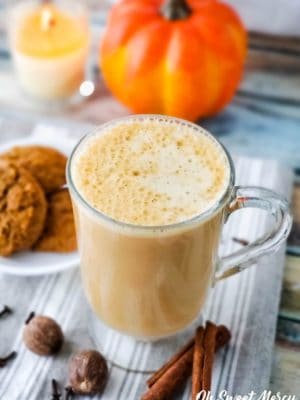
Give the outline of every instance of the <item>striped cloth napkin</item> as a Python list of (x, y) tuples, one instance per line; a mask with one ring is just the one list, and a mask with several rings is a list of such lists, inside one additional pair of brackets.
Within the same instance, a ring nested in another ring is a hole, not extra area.
[[(51, 399), (51, 381), (54, 377), (64, 386), (67, 381), (67, 362), (73, 352), (95, 346), (89, 336), (88, 329), (90, 311), (82, 291), (79, 269), (44, 277), (26, 278), (0, 275), (0, 304), (9, 304), (14, 310), (14, 314), (0, 320), (0, 357), (5, 355), (12, 349), (18, 352), (17, 357), (4, 368), (0, 368), (0, 400), (44, 400)], [(272, 355), (284, 260), (284, 245), (280, 251), (259, 261), (256, 266), (218, 284), (212, 292), (206, 307), (205, 316), (218, 323), (226, 324), (232, 332), (233, 337), (230, 345), (218, 353), (214, 368), (212, 394), (216, 396), (221, 390), (227, 390), (230, 395), (247, 394), (252, 390), (258, 393), (268, 388), (271, 367)], [(66, 342), (61, 352), (55, 357), (40, 357), (29, 352), (22, 343), (21, 337), (24, 320), (33, 309), (37, 313), (45, 314), (53, 317), (60, 323), (65, 333)], [(291, 172), (273, 161), (235, 157), (238, 185), (261, 185), (275, 190), (290, 198), (293, 177)], [(230, 217), (225, 228), (221, 248), (221, 254), (227, 254), (240, 247), (231, 238), (235, 237), (252, 240), (265, 232), (271, 222), (262, 211), (246, 209)], [(106, 400), (137, 400), (146, 388), (145, 383), (147, 377), (143, 374), (138, 374), (110, 366), (110, 377), (104, 395), (91, 398)], [(147, 366), (151, 361), (152, 354), (147, 346), (138, 344), (128, 350), (129, 365), (133, 369)], [(118, 350), (120, 344), (113, 334), (103, 338), (103, 346), (112, 359)], [(176, 399), (190, 400), (190, 383)], [(159, 356), (162, 365), (166, 360), (163, 352)], [(84, 396), (79, 399), (89, 399)]]

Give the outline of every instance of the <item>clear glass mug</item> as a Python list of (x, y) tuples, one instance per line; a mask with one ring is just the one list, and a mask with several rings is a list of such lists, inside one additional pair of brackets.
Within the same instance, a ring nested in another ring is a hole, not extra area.
[[(135, 340), (156, 341), (152, 345), (153, 351), (161, 349), (166, 353), (166, 346), (170, 345), (170, 353), (172, 353), (169, 336), (175, 335), (178, 344), (185, 339), (186, 333), (193, 328), (193, 322), (199, 317), (210, 289), (218, 281), (241, 271), (253, 264), (258, 258), (276, 250), (287, 237), (291, 227), (291, 217), (288, 204), (282, 197), (272, 191), (258, 187), (235, 187), (235, 172), (233, 163), (229, 154), (216, 139), (206, 132), (224, 154), (230, 174), (228, 185), (221, 198), (208, 210), (189, 220), (170, 225), (149, 227), (127, 224), (114, 220), (93, 208), (82, 196), (77, 189), (73, 179), (73, 166), (79, 153), (87, 141), (95, 135), (101, 135), (113, 124), (155, 118), (190, 127), (197, 133), (205, 131), (198, 126), (176, 118), (146, 115), (128, 117), (102, 125), (81, 140), (75, 148), (69, 160), (67, 170), (67, 178), (73, 204), (81, 262), (81, 275), (86, 296), (98, 319), (91, 317), (92, 334), (100, 348), (109, 336), (119, 336), (119, 351), (113, 356), (113, 362), (123, 367), (127, 366), (128, 349), (133, 348)], [(246, 207), (253, 207), (266, 210), (274, 218), (274, 228), (263, 237), (234, 253), (223, 258), (218, 258), (219, 241), (224, 223), (232, 213)], [(147, 365), (150, 370), (155, 369), (156, 365)]]

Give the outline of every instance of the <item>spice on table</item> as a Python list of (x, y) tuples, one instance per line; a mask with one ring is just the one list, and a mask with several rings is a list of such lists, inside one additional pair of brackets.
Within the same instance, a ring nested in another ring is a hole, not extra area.
[[(195, 339), (193, 338), (177, 353), (157, 371), (153, 374), (147, 382), (149, 389), (141, 398), (141, 400), (169, 400), (172, 396), (185, 382), (192, 372), (194, 352)], [(221, 347), (227, 344), (230, 339), (231, 335), (228, 329), (223, 324), (217, 327), (216, 343), (213, 351), (217, 351)], [(208, 377), (206, 376), (206, 382)]]
[(192, 400), (196, 399), (199, 392), (200, 392), (202, 385), (202, 371), (204, 359), (204, 337), (205, 331), (202, 326), (197, 328), (195, 338), (195, 342), (193, 359), (192, 380)]
[(75, 393), (88, 395), (100, 393), (103, 391), (108, 379), (108, 369), (106, 360), (100, 353), (94, 350), (84, 350), (86, 351), (81, 351), (74, 355), (70, 361), (69, 368), (69, 382), (72, 389)]
[(2, 358), (0, 358), (0, 368), (5, 367), (9, 361), (13, 360), (17, 355), (17, 352), (13, 351), (11, 353), (6, 356)]
[(11, 314), (12, 313), (12, 309), (8, 306), (6, 305), (5, 304), (0, 312), (0, 318), (7, 314)]
[(31, 318), (27, 318), (23, 333), (23, 339), (24, 343), (28, 349), (35, 353), (39, 355), (50, 355), (58, 352), (62, 346), (64, 340), (64, 336), (60, 326), (58, 325), (56, 321), (51, 318), (44, 316), (36, 316), (31, 312)]
[(54, 379), (53, 378), (51, 382), (52, 388), (52, 400), (60, 400), (60, 399), (62, 395), (59, 390), (58, 386), (58, 382)]
[(147, 384), (149, 388), (154, 385), (159, 378), (173, 365), (190, 349), (193, 348), (194, 344), (194, 339), (192, 339), (173, 356), (172, 355), (171, 359), (167, 362), (158, 370), (147, 380)]
[(197, 395), (203, 391), (206, 393), (210, 392), (212, 377), (213, 365), (215, 352), (221, 347), (229, 342), (231, 335), (228, 329), (223, 325), (217, 326), (208, 320), (205, 329), (200, 327), (196, 330), (194, 354), (193, 359), (192, 388), (192, 400), (198, 400)]
[(237, 243), (243, 246), (247, 246), (249, 245), (249, 241), (245, 239), (234, 237), (232, 237), (232, 240)]
[(216, 351), (217, 351), (222, 347), (229, 343), (229, 342), (231, 338), (231, 334), (229, 330), (226, 326), (222, 325), (219, 325), (218, 328), (217, 338), (216, 347)]
[(74, 391), (73, 390), (70, 386), (66, 386), (68, 387), (65, 387), (65, 400), (69, 400), (73, 399), (74, 395)]
[(167, 400), (171, 398), (172, 394), (176, 392), (185, 382), (190, 375), (192, 370), (194, 346), (192, 346), (176, 360), (150, 388), (142, 397), (142, 400)]
[(35, 315), (35, 313), (34, 312), (30, 312), (30, 313), (25, 321), (25, 325), (27, 325)]
[(210, 390), (211, 386), (213, 365), (217, 338), (217, 331), (218, 329), (216, 325), (208, 321), (205, 330), (203, 342), (204, 352), (203, 366), (202, 377), (202, 389), (206, 391)]

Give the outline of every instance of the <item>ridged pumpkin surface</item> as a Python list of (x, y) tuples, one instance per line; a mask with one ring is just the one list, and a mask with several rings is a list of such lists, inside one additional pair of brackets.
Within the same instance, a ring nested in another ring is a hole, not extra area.
[(100, 64), (105, 82), (114, 95), (123, 103), (136, 113), (154, 113), (171, 115), (194, 121), (201, 117), (212, 115), (222, 109), (232, 98), (241, 78), (246, 52), (246, 32), (239, 18), (231, 7), (216, 0), (189, 0), (187, 3), (191, 11), (188, 16), (182, 19), (168, 20), (161, 11), (163, 0), (123, 0), (115, 5), (112, 9), (100, 49)]

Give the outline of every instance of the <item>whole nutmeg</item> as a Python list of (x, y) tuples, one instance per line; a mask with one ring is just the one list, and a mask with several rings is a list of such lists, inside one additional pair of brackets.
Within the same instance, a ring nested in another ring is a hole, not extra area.
[(28, 349), (35, 353), (39, 355), (50, 355), (55, 353), (59, 351), (62, 346), (64, 339), (63, 333), (60, 327), (55, 320), (49, 317), (37, 315), (39, 316), (32, 315), (26, 322), (23, 332), (23, 339), (24, 343)]
[(102, 392), (106, 384), (108, 377), (108, 370), (107, 363), (105, 359), (99, 352), (92, 350), (88, 350), (84, 351), (81, 351), (75, 354), (70, 361), (69, 366), (69, 381), (72, 389), (75, 393), (82, 394), (94, 394)]

